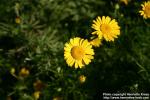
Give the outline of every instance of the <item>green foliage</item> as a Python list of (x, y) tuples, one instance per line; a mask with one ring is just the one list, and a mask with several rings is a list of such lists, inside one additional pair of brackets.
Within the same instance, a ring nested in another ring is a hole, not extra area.
[[(92, 100), (99, 99), (103, 92), (150, 92), (150, 52), (149, 54), (150, 46), (150, 19), (143, 19), (138, 12), (141, 8), (140, 4), (144, 1), (136, 0), (130, 0), (129, 4), (126, 5), (116, 0), (41, 0), (0, 0), (0, 71), (0, 100), (6, 100), (10, 96), (14, 100), (35, 100), (33, 93), (35, 92), (34, 83), (37, 80), (41, 80), (45, 86), (42, 88), (40, 96), (40, 100), (51, 100), (55, 97), (59, 97), (64, 100)], [(92, 31), (91, 27), (92, 21), (98, 16), (109, 16), (117, 20), (121, 29), (121, 36), (113, 42), (102, 41), (101, 47), (95, 48), (95, 56), (93, 62), (81, 69), (75, 69), (68, 67), (64, 58), (64, 52), (63, 48), (65, 43), (71, 38), (76, 36), (89, 39)], [(19, 71), (24, 67), (30, 71), (30, 73), (27, 77), (19, 78)], [(81, 84), (78, 78), (81, 75), (85, 75), (87, 79), (85, 83)], [(10, 73), (11, 68), (15, 68), (15, 75)], [(19, 18), (20, 22), (15, 22), (16, 18)], [(115, 8), (117, 4), (118, 8)]]

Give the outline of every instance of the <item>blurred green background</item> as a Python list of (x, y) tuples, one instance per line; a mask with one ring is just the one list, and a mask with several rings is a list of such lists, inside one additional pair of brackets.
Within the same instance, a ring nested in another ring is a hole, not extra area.
[[(42, 88), (39, 100), (99, 100), (104, 92), (114, 93), (119, 92), (139, 93), (143, 92), (150, 93), (150, 23), (150, 19), (145, 19), (139, 14), (139, 10), (141, 10), (141, 5), (145, 0), (130, 0), (127, 5), (119, 0), (0, 0), (0, 71), (0, 100), (36, 100), (33, 94), (35, 91), (34, 82), (37, 80), (41, 80), (44, 85)], [(68, 67), (63, 55), (64, 51), (63, 49), (64, 45), (69, 39), (77, 36), (82, 38), (89, 39), (93, 30), (91, 29), (92, 21), (98, 16), (109, 16), (112, 18), (117, 20), (121, 29), (121, 36), (113, 42), (102, 41), (102, 45), (98, 48), (94, 48), (95, 54), (93, 62), (82, 69), (76, 69)], [(30, 72), (28, 76), (22, 79), (14, 77), (10, 72), (11, 68), (15, 68), (15, 75), (17, 75), (22, 67), (27, 68)], [(86, 82), (81, 84), (78, 78), (81, 75), (86, 75)]]

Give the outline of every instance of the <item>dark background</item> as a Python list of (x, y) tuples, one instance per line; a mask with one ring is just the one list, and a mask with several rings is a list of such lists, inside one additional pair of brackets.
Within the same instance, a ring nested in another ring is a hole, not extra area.
[[(55, 97), (61, 97), (57, 100), (65, 99), (63, 100), (99, 100), (103, 92), (110, 93), (139, 93), (143, 92), (150, 93), (150, 23), (150, 19), (145, 19), (139, 14), (139, 10), (141, 10), (141, 5), (145, 0), (130, 0), (126, 6), (123, 2), (116, 0), (0, 0), (0, 71), (0, 99), (5, 100), (10, 96), (14, 100), (34, 100), (32, 95), (34, 91), (33, 84), (38, 78), (47, 86), (41, 92), (40, 100), (51, 100)], [(107, 42), (103, 40), (101, 46), (97, 48), (94, 48), (95, 54), (93, 62), (82, 69), (76, 69), (68, 67), (64, 59), (63, 52), (64, 52), (63, 48), (65, 43), (71, 38), (79, 36), (86, 39), (90, 39), (92, 30), (91, 28), (92, 22), (97, 16), (109, 16), (113, 19), (116, 19), (121, 29), (121, 35), (113, 42)], [(30, 75), (22, 80), (17, 79), (10, 74), (10, 68), (16, 68), (16, 75), (18, 75), (19, 71), (22, 67), (28, 68), (30, 72)], [(81, 84), (78, 80), (79, 75), (85, 75), (87, 78), (85, 83)], [(15, 20), (17, 18), (21, 19), (21, 23), (16, 23)]]

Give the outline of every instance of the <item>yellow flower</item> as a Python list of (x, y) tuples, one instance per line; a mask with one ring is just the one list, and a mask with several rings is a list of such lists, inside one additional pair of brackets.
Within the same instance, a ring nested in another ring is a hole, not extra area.
[(145, 19), (150, 18), (150, 1), (146, 1), (148, 2), (144, 2), (144, 4), (141, 4), (142, 8), (143, 9), (139, 11), (140, 15), (144, 17)]
[(120, 0), (120, 2), (122, 2), (126, 5), (128, 5), (129, 0)]
[(19, 24), (21, 23), (21, 19), (18, 17), (16, 17), (15, 20), (16, 23)]
[(61, 97), (54, 97), (53, 100), (63, 100), (63, 98)]
[(45, 85), (41, 80), (37, 80), (37, 81), (33, 83), (34, 88), (37, 92), (38, 89), (38, 91), (43, 89), (45, 86)]
[(40, 97), (41, 92), (39, 91), (35, 91), (33, 94), (33, 95), (35, 99), (36, 100), (38, 100)]
[(29, 70), (24, 67), (20, 70), (19, 75), (19, 76), (23, 77), (27, 77), (29, 74)]
[(96, 31), (92, 32), (92, 34), (97, 34), (100, 40), (101, 39), (103, 38), (107, 41), (114, 41), (114, 39), (118, 37), (119, 34), (120, 36), (120, 26), (119, 28), (118, 24), (115, 19), (111, 20), (111, 18), (107, 16), (108, 17), (102, 16), (102, 17), (101, 19), (98, 15), (98, 18), (95, 20), (93, 20), (92, 28)]
[(70, 67), (75, 66), (75, 68), (81, 68), (86, 65), (89, 64), (94, 57), (93, 58), (94, 52), (93, 48), (92, 50), (92, 45), (87, 41), (89, 40), (85, 40), (81, 38), (77, 37), (76, 38), (70, 39), (69, 43), (66, 43), (64, 49), (64, 57), (67, 63)]
[(101, 40), (102, 39), (96, 38), (92, 40), (91, 39), (90, 44), (96, 47), (99, 47), (102, 43), (101, 44)]
[(86, 80), (86, 76), (82, 75), (78, 77), (80, 78), (79, 79), (80, 83), (84, 83)]

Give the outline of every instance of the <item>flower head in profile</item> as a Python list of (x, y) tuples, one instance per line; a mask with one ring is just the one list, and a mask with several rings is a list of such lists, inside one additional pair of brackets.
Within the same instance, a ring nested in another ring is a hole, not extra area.
[(150, 1), (146, 1), (148, 2), (144, 2), (144, 4), (141, 4), (142, 8), (143, 9), (139, 11), (140, 15), (144, 17), (145, 19), (150, 18)]
[(111, 20), (111, 18), (107, 16), (107, 17), (104, 16), (100, 17), (98, 16), (96, 20), (93, 20), (92, 28), (96, 31), (92, 32), (92, 34), (94, 34), (98, 35), (99, 39), (102, 39), (103, 38), (107, 41), (114, 41), (115, 38), (118, 38), (118, 35), (120, 35), (120, 28), (118, 24), (115, 19)]
[(92, 50), (92, 45), (88, 42), (89, 41), (84, 39), (77, 37), (75, 38), (70, 39), (70, 41), (69, 42), (65, 44), (64, 51), (64, 57), (67, 63), (70, 67), (74, 66), (76, 68), (81, 68), (86, 65), (88, 65), (94, 57), (93, 58), (94, 52), (93, 48)]
[(86, 76), (82, 75), (80, 75), (79, 78), (80, 83), (84, 83), (86, 80)]
[(92, 46), (97, 47), (98, 47), (102, 44), (101, 39), (97, 38), (94, 39), (90, 40), (92, 41), (89, 41)]

